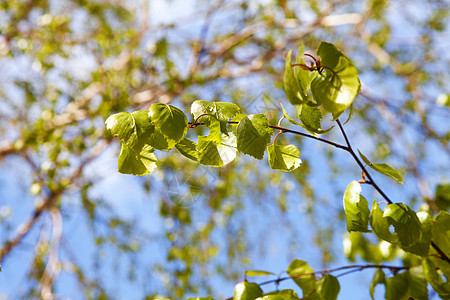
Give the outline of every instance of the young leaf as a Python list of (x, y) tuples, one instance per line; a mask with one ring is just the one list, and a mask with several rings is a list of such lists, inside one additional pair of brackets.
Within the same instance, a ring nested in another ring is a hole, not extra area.
[(403, 179), (400, 173), (389, 165), (382, 163), (374, 163), (370, 162), (358, 149), (360, 156), (366, 164), (376, 171), (389, 177), (402, 184), (403, 184)]
[(409, 278), (409, 292), (408, 296), (410, 296), (414, 299), (428, 300), (427, 280), (426, 280), (422, 264), (418, 266), (414, 266), (412, 267), (408, 270)]
[(155, 131), (155, 127), (151, 122), (151, 120), (148, 115), (148, 110), (139, 110), (141, 111), (136, 111), (131, 114), (135, 122), (135, 126), (138, 139), (138, 140), (137, 144), (133, 148), (134, 150), (139, 151), (144, 145), (149, 143), (149, 139), (151, 136)]
[(295, 125), (302, 126), (302, 124), (297, 122), (298, 121), (293, 120), (286, 111), (281, 103), (280, 104), (282, 109), (283, 115), (284, 119), (285, 118), (291, 123)]
[(263, 292), (257, 283), (249, 282), (244, 281), (239, 283), (235, 286), (233, 300), (253, 300), (263, 295)]
[(374, 199), (372, 207), (370, 222), (372, 228), (378, 237), (382, 239), (391, 243), (395, 243), (397, 241), (395, 235), (392, 234), (389, 230), (390, 224), (388, 221), (388, 219), (383, 217), (383, 212), (380, 208), (378, 204)]
[(155, 103), (150, 106), (149, 111), (149, 116), (151, 119), (153, 124), (168, 138), (173, 140), (177, 142), (181, 140), (187, 132), (188, 128), (188, 121), (186, 116), (183, 111), (173, 106), (160, 103)]
[(321, 128), (322, 113), (318, 107), (310, 106), (306, 104), (298, 105), (297, 108), (298, 117), (302, 123), (302, 127), (304, 128), (313, 135), (318, 134), (325, 134), (329, 132), (334, 126), (331, 127), (325, 130)]
[(242, 119), (239, 123), (237, 127), (237, 147), (240, 152), (250, 155), (258, 159), (262, 160), (267, 145), (270, 141), (273, 131), (269, 126), (269, 123), (266, 116), (262, 114), (256, 114), (254, 115), (250, 115)]
[(268, 149), (269, 163), (272, 169), (281, 171), (288, 172), (292, 171), (299, 167), (301, 163), (300, 155), (300, 151), (293, 145), (270, 145), (266, 148)]
[(236, 147), (236, 137), (230, 133), (229, 136), (223, 135), (221, 136), (221, 140), (219, 143), (209, 137), (199, 136), (198, 141), (198, 149), (199, 155), (198, 157), (200, 164), (207, 166), (221, 167), (231, 162), (235, 159), (237, 150)]
[(438, 215), (434, 219), (432, 222), (431, 232), (432, 238), (433, 236), (433, 241), (442, 251), (448, 255), (450, 254), (450, 214), (444, 211), (440, 211)]
[(131, 147), (137, 145), (137, 134), (136, 130), (135, 121), (131, 114), (127, 112), (122, 112), (109, 116), (105, 122), (106, 128), (110, 131), (112, 135), (116, 136), (125, 144)]
[(396, 203), (394, 204), (389, 204), (386, 208), (384, 212), (383, 217), (387, 218), (389, 223), (393, 225), (397, 236), (400, 242), (403, 247), (409, 246), (417, 242), (422, 236), (422, 227), (420, 222), (415, 212), (406, 205), (402, 203)]
[(396, 274), (394, 277), (386, 278), (386, 282), (385, 286), (386, 286), (385, 296), (386, 300), (397, 300), (402, 299), (402, 297), (406, 294), (408, 290), (409, 282), (408, 273), (406, 272), (402, 272), (404, 273)]
[(441, 298), (444, 299), (450, 299), (450, 283), (449, 281), (445, 282), (444, 281), (440, 274), (436, 271), (436, 267), (432, 261), (428, 258), (424, 259), (423, 259), (422, 263), (425, 279), (426, 277), (427, 282), (429, 282), (434, 291), (436, 291)]
[(340, 285), (337, 278), (331, 275), (327, 274), (325, 274), (318, 280), (317, 280), (315, 284), (317, 293), (321, 296), (322, 299), (332, 300), (336, 300), (340, 290)]
[(163, 134), (159, 128), (155, 127), (154, 131), (146, 140), (147, 144), (151, 145), (154, 148), (158, 150), (164, 151), (168, 151), (172, 149), (176, 145), (176, 141), (172, 139), (168, 138)]
[(352, 181), (347, 187), (343, 197), (345, 216), (346, 214), (347, 229), (350, 233), (352, 231), (369, 232), (368, 226), (369, 220), (369, 212), (368, 203), (366, 199), (361, 195), (361, 185), (356, 181)]
[[(293, 277), (294, 282), (302, 289), (303, 295), (307, 295), (311, 293), (315, 288), (316, 277), (312, 274), (314, 269), (308, 266), (307, 262), (298, 259), (294, 259), (289, 266), (287, 270), (288, 274)], [(310, 274), (303, 276), (297, 276), (302, 274)]]
[(376, 285), (381, 284), (385, 284), (386, 282), (385, 274), (381, 268), (378, 268), (375, 273), (370, 286), (370, 294), (372, 299), (374, 299), (374, 292)]
[(246, 270), (244, 273), (245, 275), (250, 276), (261, 276), (270, 275), (274, 275), (274, 273), (265, 271), (257, 270)]
[[(240, 107), (233, 103), (223, 102), (212, 102), (204, 100), (197, 100), (192, 103), (191, 108), (191, 112), (196, 120), (198, 118), (202, 115), (206, 114), (213, 117), (221, 122), (225, 122), (232, 118), (240, 112)], [(199, 122), (201, 120), (204, 118), (200, 118)]]
[(406, 251), (413, 253), (417, 255), (425, 257), (428, 256), (431, 240), (431, 219), (429, 214), (425, 212), (420, 212), (416, 214), (422, 226), (422, 232), (423, 230), (422, 236), (418, 241), (410, 246), (402, 246), (401, 248)]
[(286, 290), (276, 291), (272, 292), (264, 295), (263, 297), (259, 298), (256, 299), (259, 300), (299, 300), (299, 299), (296, 292), (290, 289), (284, 289)]
[(198, 159), (197, 145), (192, 141), (185, 137), (175, 146), (182, 155), (192, 160), (197, 161)]
[(122, 148), (118, 160), (118, 171), (123, 174), (141, 175), (145, 175), (151, 173), (157, 167), (156, 163), (157, 159), (154, 153), (154, 149), (148, 145), (143, 146), (139, 152), (133, 150), (126, 145), (122, 143)]
[(435, 202), (438, 207), (442, 210), (448, 210), (450, 207), (450, 184), (440, 184), (436, 187), (435, 198)]
[(357, 74), (357, 70), (349, 59), (338, 50), (332, 43), (321, 42), (316, 53), (322, 58), (322, 65), (327, 67), (322, 72), (322, 74), (318, 74), (312, 82), (311, 89), (313, 96), (317, 103), (321, 104), (325, 109), (333, 114), (333, 118), (337, 119), (344, 110), (351, 105), (353, 101), (360, 91), (360, 82)]
[[(307, 91), (309, 90), (311, 82), (310, 71), (304, 69), (298, 66), (294, 66), (294, 75), (297, 80), (299, 84), (299, 90), (298, 95), (299, 95), (302, 102), (308, 102), (309, 100), (307, 95)], [(304, 64), (303, 58), (304, 52), (304, 47), (302, 43), (299, 47), (296, 60), (296, 64)]]
[(299, 91), (301, 91), (301, 88), (299, 83), (293, 72), (291, 64), (291, 59), (292, 51), (290, 50), (287, 55), (285, 63), (284, 82), (284, 87), (286, 95), (291, 104), (295, 105), (297, 104), (301, 104), (302, 102), (298, 95), (300, 95)]

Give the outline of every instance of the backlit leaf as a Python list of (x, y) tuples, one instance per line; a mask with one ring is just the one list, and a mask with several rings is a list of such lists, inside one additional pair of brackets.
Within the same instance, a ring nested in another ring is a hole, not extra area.
[(199, 136), (198, 141), (198, 149), (199, 155), (198, 157), (200, 164), (208, 166), (220, 167), (225, 165), (231, 162), (235, 159), (237, 150), (236, 145), (236, 137), (230, 132), (229, 136), (223, 135), (221, 137), (221, 141), (219, 142), (210, 139), (209, 137)]
[(427, 258), (423, 259), (422, 263), (424, 275), (427, 281), (431, 286), (438, 294), (442, 299), (450, 299), (450, 282), (448, 281), (444, 281), (441, 275), (437, 272), (435, 264), (429, 259)]
[(284, 87), (286, 95), (291, 104), (295, 105), (297, 104), (301, 104), (302, 102), (300, 98), (299, 97), (299, 91), (301, 91), (301, 89), (300, 85), (293, 72), (292, 67), (291, 59), (292, 51), (290, 50), (287, 55), (285, 62), (284, 83)]
[(389, 177), (402, 184), (403, 184), (403, 179), (400, 173), (396, 170), (387, 164), (381, 163), (373, 163), (371, 162), (358, 150), (359, 153), (364, 162), (376, 171)]
[(135, 146), (137, 143), (137, 134), (136, 130), (135, 121), (131, 114), (127, 112), (122, 112), (109, 116), (105, 122), (106, 128), (110, 131), (112, 135), (116, 136), (125, 144), (131, 147)]
[(352, 231), (369, 232), (368, 226), (369, 220), (369, 213), (368, 203), (366, 199), (361, 195), (361, 185), (356, 181), (352, 181), (347, 187), (343, 197), (344, 208), (347, 224), (347, 229), (350, 233)]
[(397, 239), (396, 238), (389, 230), (390, 224), (388, 220), (388, 219), (383, 217), (384, 212), (381, 210), (378, 204), (374, 199), (371, 212), (370, 223), (372, 228), (379, 238), (380, 238), (391, 243), (395, 243)]
[(315, 276), (313, 274), (313, 269), (308, 266), (307, 262), (302, 260), (294, 259), (288, 267), (287, 272), (292, 277), (294, 281), (302, 290), (304, 295), (310, 294), (315, 288), (315, 284), (316, 280)]
[(302, 127), (312, 134), (325, 134), (329, 132), (334, 126), (331, 127), (325, 130), (321, 127), (322, 114), (319, 108), (314, 106), (310, 106), (306, 104), (296, 106), (297, 110), (298, 116), (302, 124)]
[(397, 203), (393, 204), (389, 204), (386, 208), (384, 212), (383, 216), (388, 219), (388, 222), (394, 226), (396, 234), (402, 246), (409, 246), (417, 242), (422, 236), (422, 227), (420, 222), (415, 212), (406, 205), (402, 203)]
[(374, 292), (376, 285), (381, 284), (385, 284), (386, 282), (385, 274), (381, 268), (378, 268), (375, 273), (370, 286), (370, 294), (372, 299), (374, 299)]
[(450, 256), (450, 214), (445, 211), (440, 211), (438, 215), (433, 219), (432, 223), (431, 232), (433, 238), (433, 242), (445, 253)]
[(448, 210), (450, 207), (450, 184), (446, 183), (448, 184), (440, 184), (436, 187), (435, 198), (435, 202), (438, 207), (442, 210)]
[(315, 284), (317, 293), (321, 296), (322, 299), (331, 300), (336, 300), (340, 290), (340, 285), (338, 280), (336, 277), (329, 274), (325, 274), (318, 280), (317, 280)]
[(403, 296), (405, 296), (408, 290), (409, 282), (408, 274), (407, 272), (403, 272), (403, 273), (396, 274), (395, 276), (388, 278), (386, 278), (386, 285), (385, 283), (386, 289), (385, 296), (386, 300), (398, 300), (402, 299)]
[(175, 147), (178, 149), (181, 154), (188, 158), (192, 160), (197, 161), (198, 159), (197, 145), (192, 141), (184, 137)]
[(287, 112), (284, 108), (282, 104), (280, 103), (282, 110), (284, 118), (285, 118), (291, 123), (295, 125), (302, 126), (302, 124), (298, 122), (291, 118)]
[(427, 281), (424, 274), (423, 265), (418, 265), (420, 266), (415, 266), (411, 267), (408, 271), (409, 277), (409, 291), (408, 296), (412, 297), (413, 299), (428, 300), (428, 296)]
[[(299, 86), (298, 96), (299, 96), (302, 102), (306, 102), (309, 100), (307, 95), (307, 91), (309, 90), (311, 82), (310, 71), (304, 69), (298, 66), (294, 66), (294, 75), (298, 82)], [(304, 52), (304, 47), (302, 43), (299, 47), (297, 54), (296, 63), (297, 64), (304, 64), (303, 58)]]
[(272, 169), (281, 171), (288, 172), (292, 171), (299, 167), (301, 163), (300, 155), (300, 151), (293, 145), (270, 145), (266, 148), (268, 149), (269, 163)]
[(429, 214), (425, 212), (420, 212), (416, 214), (421, 224), (423, 233), (421, 238), (415, 243), (410, 246), (402, 246), (401, 248), (406, 251), (410, 252), (423, 257), (428, 256), (429, 251), (430, 247), (431, 237), (431, 219)]
[(265, 295), (262, 297), (256, 299), (258, 300), (299, 300), (299, 299), (296, 292), (292, 290), (288, 289), (284, 289), (286, 290), (276, 291), (272, 292)]
[(235, 286), (233, 300), (253, 300), (263, 295), (263, 292), (257, 283), (249, 282), (244, 281), (239, 283)]
[(250, 155), (256, 158), (261, 160), (263, 158), (267, 145), (270, 141), (273, 131), (269, 126), (269, 123), (266, 116), (262, 114), (256, 114), (254, 115), (249, 115), (240, 121), (237, 127), (237, 147), (240, 152)]
[(337, 119), (342, 112), (351, 105), (353, 101), (360, 91), (360, 82), (357, 74), (357, 70), (349, 59), (338, 50), (333, 44), (325, 42), (321, 42), (316, 53), (322, 58), (322, 65), (327, 67), (322, 72), (316, 76), (311, 85), (311, 91), (316, 102), (322, 105), (325, 109), (333, 114), (333, 118)]
[(186, 116), (183, 111), (171, 105), (164, 104), (160, 103), (155, 103), (150, 106), (149, 111), (149, 116), (151, 119), (153, 124), (168, 138), (173, 140), (177, 142), (181, 140), (187, 132), (188, 126), (188, 121)]
[(124, 174), (141, 175), (145, 175), (151, 173), (157, 167), (156, 164), (157, 159), (154, 153), (154, 149), (148, 145), (143, 146), (139, 152), (133, 150), (126, 145), (122, 143), (122, 148), (118, 160), (118, 171)]
[(274, 273), (265, 271), (257, 270), (246, 270), (244, 273), (245, 275), (250, 276), (261, 276), (270, 275), (274, 275)]
[[(196, 120), (200, 116), (205, 114), (213, 117), (221, 122), (225, 122), (232, 118), (240, 112), (240, 107), (233, 103), (223, 102), (212, 102), (204, 100), (197, 100), (192, 103), (191, 108), (191, 112)], [(206, 118), (201, 117), (198, 122), (204, 121)]]

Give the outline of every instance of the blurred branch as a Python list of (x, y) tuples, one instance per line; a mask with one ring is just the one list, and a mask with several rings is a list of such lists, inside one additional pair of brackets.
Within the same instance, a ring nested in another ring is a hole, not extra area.
[(58, 208), (52, 207), (50, 210), (50, 215), (51, 215), (53, 224), (52, 237), (49, 255), (48, 262), (46, 266), (42, 277), (40, 281), (41, 289), (41, 295), (42, 299), (47, 300), (51, 300), (55, 298), (52, 292), (52, 284), (55, 280), (60, 269), (59, 260), (59, 251), (62, 234), (62, 217)]

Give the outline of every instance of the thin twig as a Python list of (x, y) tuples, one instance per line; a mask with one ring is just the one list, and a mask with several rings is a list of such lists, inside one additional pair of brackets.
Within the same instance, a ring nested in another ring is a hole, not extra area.
[(347, 145), (347, 149), (345, 149), (349, 152), (360, 167), (363, 172), (365, 173), (369, 180), (371, 185), (377, 190), (380, 194), (389, 204), (393, 203), (389, 198), (374, 181), (370, 174), (354, 152), (352, 148), (348, 138), (342, 125), (338, 118), (336, 121), (342, 133), (344, 138)]

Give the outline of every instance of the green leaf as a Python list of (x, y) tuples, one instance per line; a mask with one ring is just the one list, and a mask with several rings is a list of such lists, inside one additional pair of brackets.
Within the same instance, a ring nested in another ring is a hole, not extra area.
[(291, 118), (286, 111), (281, 103), (280, 103), (283, 113), (283, 117), (285, 118), (291, 123), (295, 125), (302, 126), (302, 127), (304, 126), (300, 123), (299, 123)]
[(386, 289), (385, 296), (386, 300), (398, 300), (402, 299), (403, 296), (405, 296), (408, 290), (409, 282), (408, 274), (407, 272), (403, 272), (394, 276), (395, 277), (386, 278)]
[(437, 186), (435, 194), (435, 202), (439, 209), (444, 210), (448, 210), (450, 207), (450, 184), (441, 184)]
[(257, 114), (253, 115), (250, 115), (242, 119), (239, 123), (237, 127), (237, 147), (240, 152), (250, 155), (256, 158), (261, 160), (263, 158), (267, 145), (270, 141), (273, 131), (269, 126), (269, 123), (266, 116), (262, 114)]
[(329, 274), (325, 274), (318, 280), (317, 280), (315, 284), (317, 293), (321, 296), (322, 299), (331, 300), (336, 300), (340, 290), (340, 287), (339, 282), (337, 278)]
[(175, 146), (182, 155), (192, 160), (197, 161), (198, 159), (197, 145), (192, 141), (185, 137)]
[(321, 126), (322, 114), (318, 107), (310, 106), (306, 104), (298, 105), (297, 108), (298, 117), (302, 123), (302, 127), (304, 128), (313, 135), (318, 134), (325, 134), (331, 131), (334, 126), (331, 127), (325, 130), (323, 130)]
[(276, 291), (272, 292), (265, 295), (262, 297), (256, 299), (258, 300), (299, 300), (299, 299), (296, 292), (290, 289), (284, 289), (286, 290)]
[(344, 237), (343, 243), (344, 249), (344, 253), (350, 261), (355, 261), (356, 255), (359, 254), (365, 261), (378, 262), (382, 261), (383, 257), (380, 248), (376, 245), (367, 240), (361, 232), (353, 232), (347, 233)]
[(127, 112), (122, 112), (109, 116), (105, 122), (106, 128), (110, 131), (112, 135), (117, 136), (121, 141), (123, 143), (131, 147), (136, 146), (138, 141), (137, 138), (137, 134), (136, 130), (135, 121), (131, 114)]
[(376, 285), (381, 284), (385, 284), (386, 282), (385, 274), (381, 268), (378, 268), (375, 273), (370, 286), (370, 294), (372, 299), (374, 299), (374, 292)]
[(397, 240), (395, 236), (389, 230), (390, 224), (388, 220), (388, 219), (383, 217), (383, 212), (380, 208), (378, 204), (374, 199), (372, 207), (370, 222), (372, 228), (375, 232), (378, 237), (382, 239), (391, 243), (395, 243)]
[[(301, 67), (295, 65), (294, 70), (294, 75), (298, 82), (299, 86), (299, 90), (298, 95), (303, 103), (309, 101), (307, 94), (308, 89), (309, 90), (311, 83), (310, 71), (302, 69)], [(296, 64), (304, 64), (303, 58), (304, 52), (304, 47), (302, 43), (299, 47), (296, 60)]]
[(431, 219), (429, 214), (425, 212), (419, 212), (416, 214), (421, 224), (423, 233), (421, 238), (415, 243), (410, 246), (402, 246), (401, 248), (406, 251), (410, 252), (423, 257), (428, 256), (431, 240)]
[(257, 270), (246, 270), (244, 273), (245, 275), (250, 276), (261, 276), (270, 275), (274, 275), (274, 273), (265, 271)]
[(311, 88), (313, 96), (317, 103), (321, 104), (325, 109), (333, 114), (333, 118), (337, 119), (342, 112), (351, 105), (353, 101), (360, 91), (360, 82), (357, 74), (357, 70), (349, 59), (345, 56), (331, 43), (321, 42), (316, 53), (322, 58), (322, 65), (328, 67), (312, 81)]
[(207, 166), (221, 167), (231, 162), (235, 159), (237, 150), (236, 147), (236, 137), (230, 132), (229, 136), (221, 135), (221, 141), (219, 142), (213, 140), (209, 137), (199, 136), (198, 141), (198, 149), (199, 155), (198, 157), (200, 164)]
[(431, 231), (433, 242), (448, 256), (450, 256), (450, 214), (445, 211), (440, 211), (438, 215), (434, 219), (432, 222)]
[(291, 104), (295, 105), (298, 104), (302, 104), (302, 102), (300, 98), (299, 97), (301, 89), (300, 85), (292, 69), (291, 59), (292, 51), (290, 50), (287, 55), (285, 63), (284, 82), (284, 87), (286, 95)]
[(269, 163), (272, 169), (281, 171), (288, 172), (292, 171), (299, 167), (301, 163), (300, 155), (300, 151), (293, 145), (270, 145), (266, 148), (268, 149)]
[(437, 97), (436, 102), (439, 106), (445, 106), (450, 107), (450, 94), (441, 94)]
[(139, 111), (133, 112), (131, 115), (133, 118), (135, 122), (135, 126), (138, 139), (137, 146), (136, 144), (133, 148), (134, 150), (139, 151), (144, 145), (149, 143), (149, 138), (153, 135), (155, 131), (155, 127), (151, 122), (151, 120), (148, 115), (148, 110), (141, 110)]
[(118, 171), (123, 174), (141, 175), (145, 175), (151, 173), (157, 167), (156, 163), (157, 159), (154, 153), (154, 149), (148, 145), (143, 146), (139, 152), (133, 150), (125, 144), (122, 144), (122, 148), (118, 160)]
[[(303, 295), (307, 295), (312, 292), (315, 288), (315, 284), (316, 280), (315, 276), (313, 274), (313, 269), (308, 266), (307, 262), (302, 260), (294, 259), (289, 266), (287, 270), (288, 274), (293, 277), (294, 282), (302, 289)], [(299, 276), (303, 274), (307, 274), (309, 275)]]
[(257, 283), (249, 282), (244, 281), (239, 283), (235, 286), (233, 300), (253, 300), (263, 295), (263, 292)]
[(433, 262), (429, 259), (427, 258), (428, 259), (423, 259), (422, 266), (423, 264), (423, 269), (426, 280), (429, 282), (433, 289), (433, 290), (437, 292), (439, 296), (443, 299), (450, 299), (450, 283), (449, 281), (445, 282), (444, 281), (441, 275), (436, 271), (436, 267)]
[(367, 165), (368, 165), (374, 170), (389, 177), (402, 184), (403, 184), (403, 179), (400, 173), (389, 165), (382, 163), (374, 163), (370, 162), (358, 149), (360, 156)]
[(361, 194), (361, 185), (356, 181), (352, 181), (347, 187), (343, 197), (345, 216), (346, 214), (347, 229), (350, 233), (352, 231), (369, 232), (368, 226), (369, 220), (369, 214), (370, 214), (367, 201)]
[(168, 151), (175, 147), (177, 142), (175, 140), (167, 138), (160, 130), (159, 128), (155, 128), (153, 133), (148, 137), (147, 142), (150, 145), (154, 148), (158, 150), (164, 151)]
[(422, 265), (412, 267), (408, 270), (409, 278), (409, 292), (408, 296), (410, 296), (415, 299), (426, 300), (428, 300), (428, 295), (427, 282)]
[[(223, 131), (226, 122), (240, 112), (240, 107), (233, 103), (221, 102), (212, 102), (204, 100), (197, 100), (192, 103), (191, 108), (191, 112), (196, 120), (199, 122), (204, 122), (209, 123), (209, 120), (208, 116), (212, 117), (217, 120), (221, 123), (222, 133)], [(203, 117), (199, 116), (206, 115)]]
[(386, 208), (384, 212), (383, 216), (388, 219), (389, 223), (393, 225), (398, 238), (402, 246), (409, 246), (417, 242), (422, 236), (422, 227), (420, 222), (415, 212), (406, 205), (402, 203), (397, 203), (393, 204), (389, 204)]
[(149, 111), (149, 116), (151, 119), (153, 124), (168, 138), (173, 140), (177, 142), (181, 140), (187, 132), (188, 128), (188, 121), (186, 116), (183, 111), (173, 106), (160, 103), (155, 103), (150, 106)]

